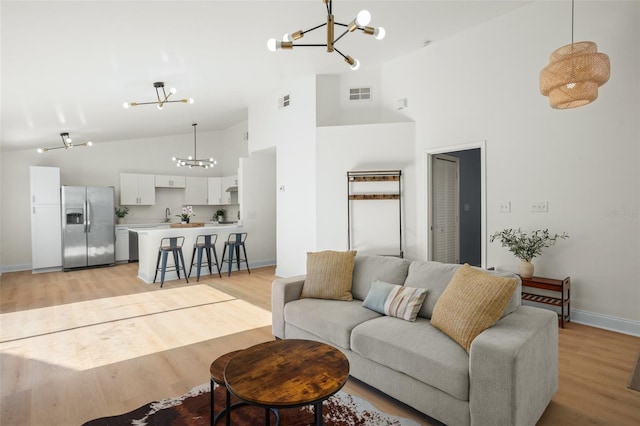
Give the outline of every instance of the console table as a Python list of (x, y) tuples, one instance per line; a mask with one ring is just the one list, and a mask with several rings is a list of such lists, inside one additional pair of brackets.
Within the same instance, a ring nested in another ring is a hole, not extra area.
[[(560, 312), (558, 313), (560, 326), (564, 328), (565, 322), (570, 322), (570, 276), (561, 280), (534, 276), (529, 278), (520, 277), (522, 281), (522, 300), (560, 307)], [(540, 289), (558, 293), (558, 296), (549, 296), (533, 293), (524, 288), (536, 289)]]

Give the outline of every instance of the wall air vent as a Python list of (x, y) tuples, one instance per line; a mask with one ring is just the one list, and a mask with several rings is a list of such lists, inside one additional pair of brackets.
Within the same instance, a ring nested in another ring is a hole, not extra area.
[(284, 108), (290, 106), (290, 95), (287, 94), (280, 98), (279, 99), (279, 106), (280, 108)]
[(358, 101), (371, 100), (371, 87), (357, 87), (349, 89), (349, 101)]

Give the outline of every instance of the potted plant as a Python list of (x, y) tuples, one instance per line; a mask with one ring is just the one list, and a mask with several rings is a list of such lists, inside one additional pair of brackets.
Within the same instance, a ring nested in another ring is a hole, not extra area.
[(226, 215), (226, 211), (223, 209), (218, 209), (215, 213), (215, 215), (217, 219), (218, 222), (221, 222), (225, 220)]
[(128, 207), (124, 206), (125, 207), (121, 206), (122, 207), (116, 207), (115, 209), (115, 213), (118, 219), (117, 222), (119, 223), (123, 223), (124, 221), (125, 216), (127, 215), (129, 211)]
[(185, 206), (187, 207), (182, 207), (181, 214), (177, 215), (176, 216), (181, 218), (181, 222), (184, 223), (189, 223), (190, 219), (190, 217), (195, 216), (192, 206)]
[(530, 235), (518, 228), (517, 230), (510, 229), (506, 229), (496, 232), (490, 236), (490, 243), (497, 239), (501, 242), (503, 247), (507, 247), (515, 256), (521, 260), (519, 267), (519, 274), (525, 278), (529, 278), (533, 276), (534, 265), (531, 262), (533, 258), (542, 254), (542, 249), (554, 245), (557, 239), (565, 239), (570, 237), (565, 232), (561, 235), (558, 234), (550, 235), (548, 229), (532, 231)]

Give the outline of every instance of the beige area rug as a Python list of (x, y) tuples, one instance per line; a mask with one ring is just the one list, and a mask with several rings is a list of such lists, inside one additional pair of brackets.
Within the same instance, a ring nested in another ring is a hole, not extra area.
[(628, 387), (633, 390), (638, 391), (640, 391), (640, 353), (639, 353), (633, 370), (629, 381)]
[(100, 299), (4, 314), (0, 314), (0, 353), (34, 359), (76, 370), (85, 370), (228, 335), (270, 325), (272, 313), (205, 285), (194, 285), (174, 289)]

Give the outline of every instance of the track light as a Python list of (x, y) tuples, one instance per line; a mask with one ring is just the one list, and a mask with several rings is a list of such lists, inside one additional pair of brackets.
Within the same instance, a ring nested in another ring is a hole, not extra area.
[(185, 98), (177, 100), (170, 100), (168, 99), (178, 91), (173, 87), (169, 89), (168, 95), (165, 90), (164, 82), (155, 82), (153, 84), (156, 91), (157, 99), (156, 101), (144, 102), (124, 102), (122, 106), (126, 109), (140, 105), (156, 104), (158, 109), (161, 111), (166, 103), (177, 103), (175, 102), (193, 104), (194, 102), (193, 98)]
[[(293, 33), (286, 33), (281, 41), (274, 38), (268, 40), (267, 46), (270, 51), (274, 51), (282, 49), (293, 49), (293, 47), (326, 47), (327, 52), (336, 52), (344, 58), (352, 70), (357, 70), (360, 65), (358, 60), (344, 54), (335, 48), (335, 44), (344, 36), (348, 33), (359, 30), (368, 35), (373, 35), (375, 39), (380, 40), (385, 37), (385, 30), (381, 27), (372, 27), (368, 26), (371, 20), (371, 14), (366, 10), (361, 10), (357, 15), (355, 19), (348, 24), (339, 23), (334, 21), (334, 17), (332, 11), (332, 0), (323, 0), (326, 6), (327, 12), (327, 16), (326, 23), (321, 24), (305, 31), (300, 30)], [(298, 40), (304, 37), (305, 33), (313, 31), (326, 25), (326, 44), (294, 44), (294, 41)], [(344, 32), (337, 37), (334, 36), (335, 25), (346, 28)]]
[(62, 141), (62, 145), (53, 147), (45, 148), (38, 148), (36, 152), (41, 153), (52, 150), (64, 148), (65, 149), (70, 149), (76, 147), (84, 146), (91, 147), (94, 143), (90, 141), (79, 144), (74, 144), (68, 132), (60, 133)]

